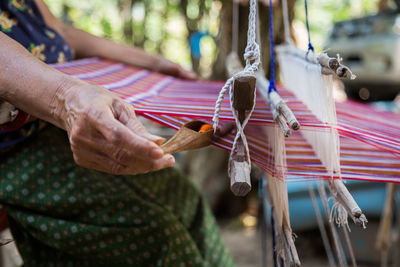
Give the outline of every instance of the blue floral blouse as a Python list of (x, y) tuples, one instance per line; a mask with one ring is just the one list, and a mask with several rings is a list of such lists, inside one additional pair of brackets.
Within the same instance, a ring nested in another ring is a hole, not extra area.
[[(57, 63), (72, 60), (73, 54), (71, 49), (62, 37), (54, 30), (46, 26), (45, 22), (34, 0), (0, 0), (0, 29), (2, 32), (18, 42), (39, 59), (47, 63)], [(38, 130), (38, 122), (36, 121), (28, 124), (18, 130), (8, 131), (0, 130), (0, 151), (26, 139)]]

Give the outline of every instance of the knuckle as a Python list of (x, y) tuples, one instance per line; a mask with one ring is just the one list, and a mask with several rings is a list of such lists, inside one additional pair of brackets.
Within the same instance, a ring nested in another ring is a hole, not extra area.
[(109, 135), (109, 142), (111, 142), (113, 144), (120, 144), (121, 140), (121, 134), (117, 127), (112, 127), (111, 131)]
[(111, 166), (111, 172), (114, 174), (118, 175), (123, 174), (124, 167), (120, 164), (116, 163), (112, 163)]
[(86, 106), (86, 107), (83, 111), (83, 113), (84, 117), (89, 119), (97, 121), (98, 120), (102, 117), (102, 110), (98, 109), (97, 107), (92, 104), (90, 104)]
[(113, 155), (114, 159), (118, 162), (126, 162), (128, 160), (129, 156), (127, 152), (127, 151), (122, 148), (116, 148), (114, 151)]
[(72, 146), (72, 143), (76, 143), (79, 138), (80, 127), (73, 127), (70, 132), (69, 135), (69, 139)]
[(76, 164), (81, 166), (82, 162), (81, 158), (78, 154), (74, 153), (73, 154), (73, 158)]

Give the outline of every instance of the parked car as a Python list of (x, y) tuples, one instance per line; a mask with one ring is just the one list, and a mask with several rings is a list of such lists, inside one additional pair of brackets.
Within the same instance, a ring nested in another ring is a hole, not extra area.
[(347, 80), (343, 80), (346, 92), (349, 97), (368, 101), (379, 100), (393, 100), (400, 91), (400, 0), (391, 1), (392, 5), (391, 8), (373, 15), (339, 22), (335, 23), (328, 39), (326, 42), (325, 47), (330, 55), (340, 54), (343, 59), (343, 63), (349, 66), (353, 72), (357, 75), (357, 79), (351, 81)]

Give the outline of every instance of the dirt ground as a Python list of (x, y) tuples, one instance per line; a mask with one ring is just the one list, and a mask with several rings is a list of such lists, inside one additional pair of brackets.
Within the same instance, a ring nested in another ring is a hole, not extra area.
[[(249, 228), (237, 229), (233, 230), (222, 227), (222, 233), (223, 239), (228, 248), (232, 255), (238, 267), (262, 267), (262, 256), (261, 241), (259, 233), (256, 228)], [(314, 267), (329, 266), (327, 261), (322, 257), (317, 257), (304, 255), (300, 255), (300, 259), (302, 262), (302, 266), (310, 267)], [(268, 266), (273, 266), (272, 258), (272, 242), (269, 235), (267, 238), (267, 251), (270, 252), (267, 256), (268, 262)]]
[[(224, 241), (232, 255), (238, 267), (262, 267), (262, 259), (261, 236), (259, 231), (255, 227), (249, 228), (232, 229), (229, 227), (221, 225), (222, 236)], [(321, 240), (320, 239), (320, 233), (316, 229), (312, 231), (299, 232), (295, 242), (301, 263), (303, 267), (328, 267), (329, 263)], [(273, 266), (272, 251), (272, 245), (271, 234), (267, 238), (267, 259), (268, 267)], [(362, 262), (357, 259), (357, 267), (365, 267), (380, 266), (379, 262)], [(350, 267), (351, 265), (350, 259), (348, 263)], [(393, 266), (389, 264), (388, 267)], [(379, 255), (376, 251), (375, 253)]]

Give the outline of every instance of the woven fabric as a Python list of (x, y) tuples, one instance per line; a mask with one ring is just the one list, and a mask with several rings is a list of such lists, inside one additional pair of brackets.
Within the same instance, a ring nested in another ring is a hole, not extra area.
[[(53, 66), (63, 72), (93, 84), (102, 85), (133, 105), (137, 113), (170, 127), (177, 129), (188, 120), (199, 119), (210, 123), (213, 116), (215, 104), (222, 82), (186, 81), (145, 70), (129, 67), (122, 64), (95, 58), (91, 58)], [(373, 107), (350, 101), (336, 104), (338, 125), (328, 125), (321, 122), (292, 94), (283, 88), (278, 88), (279, 93), (293, 111), (301, 125), (303, 131), (323, 131), (330, 127), (336, 128), (341, 137), (341, 158), (342, 178), (349, 179), (358, 179), (375, 181), (400, 182), (400, 116), (390, 113), (377, 111)], [(258, 96), (255, 110), (245, 131), (248, 139), (251, 155), (251, 159), (267, 172), (274, 174), (273, 154), (272, 156), (263, 127), (275, 127), (271, 112), (267, 104)], [(321, 163), (314, 153), (311, 147), (300, 134), (296, 133), (285, 140), (287, 155), (288, 179), (308, 178), (329, 177)], [(234, 121), (228, 98), (222, 102), (220, 114), (220, 121)], [(213, 144), (228, 150), (232, 148), (233, 134), (217, 141)]]

